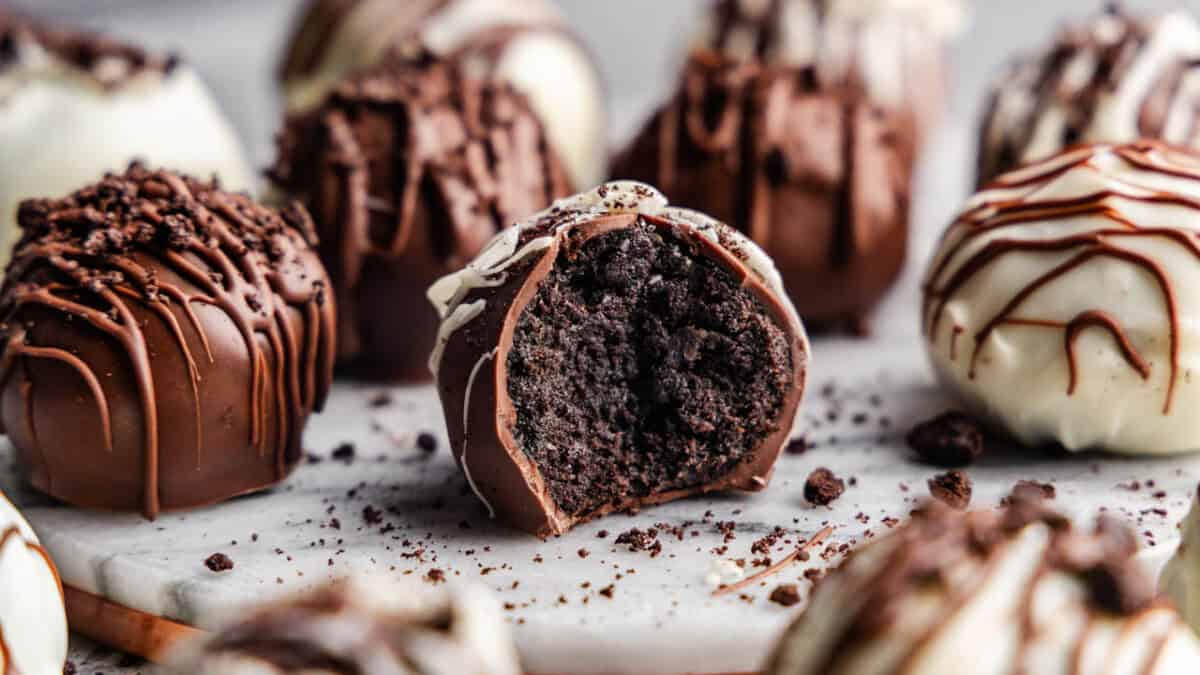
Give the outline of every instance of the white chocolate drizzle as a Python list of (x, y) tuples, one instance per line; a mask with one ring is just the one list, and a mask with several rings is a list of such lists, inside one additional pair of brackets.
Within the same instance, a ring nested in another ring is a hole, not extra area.
[(488, 499), (484, 496), (474, 480), (468, 464), (467, 450), (470, 441), (469, 420), (471, 408), (470, 404), (472, 392), (475, 380), (482, 366), (489, 360), (495, 359), (498, 352), (498, 348), (488, 352), (476, 362), (469, 375), (464, 395), (463, 420), (463, 447), (459, 459), (465, 476), (471, 489), (487, 508), (491, 519), (496, 519), (496, 511)]

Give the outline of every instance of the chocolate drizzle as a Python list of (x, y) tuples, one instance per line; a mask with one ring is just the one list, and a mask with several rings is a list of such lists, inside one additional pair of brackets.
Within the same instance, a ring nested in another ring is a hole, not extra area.
[[(71, 503), (127, 509), (123, 497), (105, 494), (106, 477), (80, 475), (58, 458), (63, 454), (101, 452), (113, 458), (141, 457), (141, 512), (152, 519), (164, 508), (190, 506), (227, 497), (282, 478), (300, 458), (300, 434), (309, 413), (321, 407), (330, 385), (333, 353), (333, 305), (326, 297), (324, 274), (308, 247), (316, 243), (312, 223), (302, 208), (289, 207), (278, 214), (258, 206), (244, 196), (220, 192), (211, 184), (133, 165), (124, 175), (113, 175), (62, 200), (27, 200), (17, 215), (22, 231), (0, 300), (4, 322), (0, 385), (6, 392), (19, 391), (19, 406), (5, 405), (3, 419), (37, 487)], [(161, 476), (169, 470), (173, 487), (189, 472), (199, 477), (239, 460), (225, 430), (237, 428), (244, 415), (246, 451), (270, 462), (272, 476), (226, 476), (221, 484), (195, 486), (178, 498), (162, 495)], [(75, 386), (62, 381), (62, 366), (90, 397), (101, 433), (89, 444), (78, 446), (79, 437), (57, 428), (48, 416)], [(249, 375), (245, 391), (235, 391), (241, 374), (225, 372), (243, 358)], [(173, 350), (180, 355), (184, 372), (170, 372)], [(111, 362), (99, 339), (119, 353), (120, 362)], [(170, 450), (170, 466), (162, 466), (164, 447)], [(213, 416), (221, 418), (225, 431), (210, 424)], [(182, 467), (181, 462), (184, 444), (191, 459)], [(112, 368), (129, 375), (113, 381)], [(59, 486), (55, 470), (69, 474)]]
[(814, 68), (782, 66), (726, 58), (715, 51), (694, 51), (685, 68), (681, 90), (653, 119), (613, 168), (616, 176), (654, 183), (681, 203), (733, 224), (774, 256), (797, 308), (807, 321), (857, 324), (897, 276), (906, 256), (908, 193), (916, 131), (903, 113), (880, 108), (851, 91), (821, 84)]
[(179, 62), (175, 56), (162, 57), (148, 52), (136, 46), (118, 41), (95, 33), (68, 31), (51, 28), (21, 16), (5, 13), (0, 8), (0, 77), (7, 68), (19, 67), (24, 61), (29, 50), (41, 50), (74, 71), (85, 74), (99, 85), (107, 89), (117, 88), (145, 73), (169, 74)]
[[(1018, 61), (995, 86), (981, 132), (977, 177), (980, 185), (1026, 162), (1041, 159), (1081, 142), (1131, 142), (1141, 138), (1154, 138), (1181, 145), (1194, 145), (1200, 142), (1200, 97), (1200, 29), (1189, 16), (1177, 13), (1147, 18), (1130, 15), (1120, 3), (1110, 3), (1103, 13), (1085, 24), (1065, 28), (1047, 52)], [(1192, 36), (1180, 37), (1184, 30)]]
[[(961, 627), (962, 614), (982, 597), (1008, 585), (1018, 594), (1011, 612), (1004, 608), (1004, 617), (1015, 625), (1018, 637), (1012, 649), (992, 654), (1016, 673), (1026, 672), (1035, 650), (1063, 650), (1071, 655), (1064, 672), (1083, 672), (1085, 649), (1108, 634), (1096, 632), (1099, 620), (1127, 622), (1119, 629), (1126, 635), (1141, 633), (1145, 640), (1130, 648), (1139, 656), (1137, 672), (1152, 673), (1173, 633), (1187, 630), (1176, 613), (1156, 601), (1154, 585), (1133, 559), (1137, 549), (1133, 533), (1115, 521), (1102, 518), (1093, 533), (1076, 532), (1065, 518), (1034, 500), (1015, 498), (1004, 511), (960, 513), (939, 502), (931, 502), (916, 511), (911, 522), (882, 541), (857, 552), (819, 586), (810, 608), (841, 606), (850, 616), (803, 616), (787, 633), (768, 673), (841, 673), (877, 640), (886, 640), (894, 629), (907, 636), (873, 672), (913, 675), (934, 644), (950, 638), (949, 626)], [(1078, 604), (1086, 622), (1079, 630), (1059, 636), (1043, 635), (1038, 623), (1056, 619), (1037, 615), (1036, 600), (1044, 583), (1078, 583)], [(846, 626), (814, 651), (811, 642), (805, 643), (805, 653), (791, 652), (817, 620)], [(912, 620), (904, 611), (917, 596), (924, 598), (918, 625), (898, 626)], [(809, 663), (808, 670), (795, 667), (794, 659)]]
[(423, 297), (424, 290), (438, 277), (462, 267), (499, 229), (539, 209), (568, 190), (567, 181), (541, 125), (522, 96), (506, 85), (469, 78), (459, 65), (424, 54), (411, 61), (391, 61), (344, 81), (317, 111), (292, 118), (279, 139), (280, 157), (270, 175), (279, 187), (303, 200), (314, 214), (322, 243), (319, 250), (338, 292), (340, 356), (344, 362), (358, 362), (359, 370), (381, 378), (425, 379), (424, 364), (436, 331), (436, 319)]
[[(1179, 163), (1181, 152), (1150, 140), (1131, 145), (1083, 147), (1033, 167), (1000, 178), (989, 187), (994, 193), (984, 192), (943, 237), (941, 249), (924, 286), (923, 323), (927, 338), (936, 344), (948, 304), (976, 277), (1009, 256), (1045, 256), (1071, 254), (1068, 258), (1013, 291), (1009, 300), (974, 333), (968, 375), (973, 380), (978, 374), (978, 362), (990, 336), (1002, 325), (1062, 330), (1070, 377), (1065, 392), (1074, 394), (1080, 377), (1074, 349), (1075, 341), (1084, 330), (1097, 327), (1111, 335), (1125, 361), (1144, 381), (1149, 379), (1152, 369), (1116, 318), (1098, 309), (1088, 309), (1066, 319), (1021, 316), (1018, 311), (1034, 294), (1094, 260), (1111, 260), (1125, 263), (1148, 274), (1160, 290), (1166, 321), (1170, 374), (1162, 414), (1170, 414), (1180, 374), (1180, 320), (1176, 290), (1169, 272), (1154, 258), (1121, 245), (1131, 240), (1153, 238), (1174, 243), (1200, 263), (1200, 241), (1193, 230), (1139, 226), (1123, 213), (1114, 200), (1178, 207), (1200, 213), (1200, 203), (1183, 195), (1161, 191), (1129, 179), (1110, 181), (1111, 187), (1078, 197), (1054, 199), (1013, 197), (1011, 190), (1027, 190), (1029, 194), (1075, 169), (1092, 167), (1096, 156), (1110, 154), (1132, 169), (1200, 182), (1200, 169), (1194, 169), (1196, 158), (1188, 156), (1189, 165)], [(1081, 218), (1099, 218), (1112, 225), (1040, 239), (1023, 239), (1019, 231), (1007, 237), (996, 234), (1036, 223), (1078, 224)], [(954, 324), (950, 359), (958, 359), (954, 337), (965, 329)], [(982, 237), (992, 237), (973, 251), (969, 248)]]

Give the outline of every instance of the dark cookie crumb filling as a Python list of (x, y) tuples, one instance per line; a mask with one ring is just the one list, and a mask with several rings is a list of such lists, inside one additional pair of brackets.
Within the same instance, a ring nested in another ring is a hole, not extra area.
[(778, 418), (793, 376), (789, 341), (759, 301), (719, 264), (700, 254), (696, 246), (642, 219), (629, 228), (598, 235), (580, 245), (569, 243), (518, 321), (508, 362), (508, 391), (517, 413), (514, 436), (528, 457), (539, 467), (557, 506), (572, 516), (582, 516), (608, 504), (713, 482), (735, 470), (767, 436), (778, 430)]

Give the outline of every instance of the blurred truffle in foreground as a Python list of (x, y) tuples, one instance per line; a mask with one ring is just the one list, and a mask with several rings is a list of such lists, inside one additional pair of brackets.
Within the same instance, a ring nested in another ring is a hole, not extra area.
[(173, 672), (182, 675), (283, 675), (291, 672), (318, 675), (517, 675), (522, 671), (497, 601), (484, 588), (467, 584), (433, 587), (417, 582), (400, 582), (381, 576), (345, 580), (277, 604), (258, 608), (200, 643), (184, 647), (176, 657)]
[(471, 77), (506, 81), (526, 96), (541, 119), (575, 189), (589, 188), (604, 179), (607, 150), (607, 119), (603, 87), (598, 70), (579, 40), (571, 33), (555, 3), (542, 0), (309, 0), (291, 39), (281, 73), (289, 111), (296, 113), (315, 108), (345, 77), (413, 47), (430, 50), (441, 58), (458, 61)]
[(414, 59), (390, 61), (357, 74), (338, 85), (318, 109), (292, 117), (279, 139), (279, 158), (270, 175), (279, 190), (305, 204), (313, 215), (320, 237), (319, 251), (333, 281), (339, 308), (339, 361), (357, 376), (379, 380), (426, 380), (429, 376), (427, 365), (439, 322), (424, 296), (431, 282), (464, 266), (496, 232), (569, 192), (568, 183), (542, 125), (523, 96), (506, 84), (469, 77), (460, 64), (423, 54)]
[(928, 675), (1003, 675), (1016, 672), (1032, 675), (1180, 675), (1193, 672), (1200, 659), (1200, 643), (1174, 609), (1155, 600), (1153, 581), (1134, 559), (1136, 534), (1111, 520), (1101, 520), (1094, 533), (1073, 529), (1067, 520), (1035, 503), (1017, 499), (1004, 511), (962, 513), (934, 501), (915, 513), (912, 521), (882, 539), (864, 546), (818, 584), (803, 615), (786, 631), (767, 671), (771, 675), (893, 675), (901, 672)]
[(173, 58), (162, 57), (97, 35), (56, 30), (0, 12), (0, 264), (6, 262), (19, 233), (16, 226), (17, 205), (24, 199), (64, 194), (88, 184), (106, 172), (120, 170), (136, 159), (206, 178), (216, 176), (226, 189), (251, 190), (257, 182), (232, 128), (193, 69)]
[(812, 0), (765, 3), (746, 0), (717, 2), (705, 30), (686, 62), (676, 94), (654, 116), (614, 164), (613, 176), (644, 181), (658, 186), (682, 206), (697, 209), (733, 225), (761, 246), (776, 262), (799, 313), (816, 329), (845, 329), (864, 333), (868, 314), (899, 275), (907, 255), (910, 180), (916, 151), (939, 111), (942, 80), (941, 52), (950, 29), (927, 19), (940, 8), (952, 14), (959, 2), (877, 3), (833, 2), (825, 12)]
[(1065, 28), (1045, 51), (1017, 60), (994, 85), (980, 134), (977, 181), (981, 186), (1022, 164), (1044, 159), (1079, 143), (1128, 142), (1153, 138), (1177, 145), (1200, 146), (1200, 24), (1184, 10), (1144, 17), (1129, 14), (1120, 3), (1110, 3), (1105, 11), (1088, 22)]
[(72, 505), (123, 511), (139, 510), (152, 519), (161, 511), (204, 505), (275, 484), (288, 474), (301, 457), (301, 435), (310, 412), (321, 407), (332, 378), (334, 314), (325, 274), (314, 250), (312, 224), (303, 209), (268, 210), (242, 195), (223, 192), (209, 183), (135, 165), (123, 174), (112, 175), (65, 198), (23, 202), (19, 217), (22, 232), (0, 298), (0, 417), (27, 477), (36, 488)]
[(698, 213), (669, 207), (664, 196), (646, 185), (616, 182), (565, 200), (497, 236), (465, 270), (440, 280), (428, 291), (443, 320), (432, 360), (454, 455), (471, 486), (490, 511), (515, 526), (543, 537), (563, 533), (576, 523), (611, 513), (721, 489), (760, 490), (767, 486), (775, 462), (789, 436), (804, 386), (809, 349), (803, 328), (784, 292), (776, 269), (759, 248), (736, 231)]

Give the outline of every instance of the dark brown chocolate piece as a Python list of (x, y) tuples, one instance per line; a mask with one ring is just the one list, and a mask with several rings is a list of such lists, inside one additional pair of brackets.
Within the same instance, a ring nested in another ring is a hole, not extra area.
[(292, 206), (278, 213), (204, 182), (134, 165), (124, 174), (112, 175), (63, 199), (27, 200), (17, 214), (22, 231), (0, 298), (3, 350), (0, 360), (0, 417), (33, 486), (72, 505), (117, 510), (139, 510), (152, 519), (162, 510), (199, 506), (267, 487), (285, 478), (302, 456), (301, 434), (310, 412), (321, 407), (332, 380), (334, 312), (324, 271), (311, 245), (315, 240), (311, 221), (304, 209)]
[(973, 484), (969, 476), (960, 471), (952, 471), (936, 475), (927, 481), (931, 496), (953, 508), (960, 510), (964, 510), (969, 506), (973, 489)]
[(821, 84), (810, 69), (725, 58), (715, 52), (697, 51), (688, 60), (679, 92), (658, 112), (614, 165), (614, 177), (643, 180), (659, 187), (682, 206), (698, 209), (737, 227), (766, 250), (779, 267), (790, 297), (805, 320), (819, 327), (845, 327), (857, 332), (865, 328), (865, 317), (899, 275), (907, 255), (909, 188), (916, 133), (908, 116), (876, 106), (862, 94)]
[(950, 411), (915, 426), (907, 436), (906, 440), (909, 446), (927, 463), (937, 466), (949, 468), (957, 468), (972, 464), (983, 454), (985, 447), (985, 436), (978, 422), (972, 417), (956, 411)]
[(437, 330), (437, 317), (423, 295), (431, 282), (462, 267), (500, 229), (540, 209), (567, 192), (567, 182), (540, 123), (523, 96), (504, 84), (471, 79), (457, 65), (436, 60), (427, 54), (411, 61), (391, 61), (345, 80), (316, 111), (290, 119), (279, 140), (279, 158), (270, 175), (281, 190), (301, 200), (313, 214), (320, 237), (319, 251), (333, 281), (339, 305), (339, 361), (357, 376), (373, 379), (418, 381), (428, 379), (427, 359)]
[(429, 292), (444, 317), (440, 344), (432, 357), (453, 450), (471, 485), (490, 510), (517, 527), (544, 537), (561, 533), (581, 521), (699, 493), (730, 489), (759, 490), (766, 486), (793, 423), (806, 373), (807, 341), (794, 311), (782, 296), (778, 277), (761, 251), (731, 229), (695, 213), (666, 208), (663, 197), (645, 185), (612, 184), (560, 204), (497, 238), (466, 271), (438, 282)]
[(774, 589), (769, 597), (770, 601), (785, 607), (791, 607), (802, 601), (797, 584), (791, 583), (787, 584), (781, 584)]
[(234, 563), (228, 555), (219, 552), (211, 555), (204, 561), (205, 566), (212, 572), (217, 573), (229, 571), (234, 568)]
[(810, 473), (804, 487), (804, 497), (809, 503), (820, 506), (826, 506), (837, 500), (845, 492), (845, 481), (835, 476), (832, 471), (826, 468), (819, 468)]

